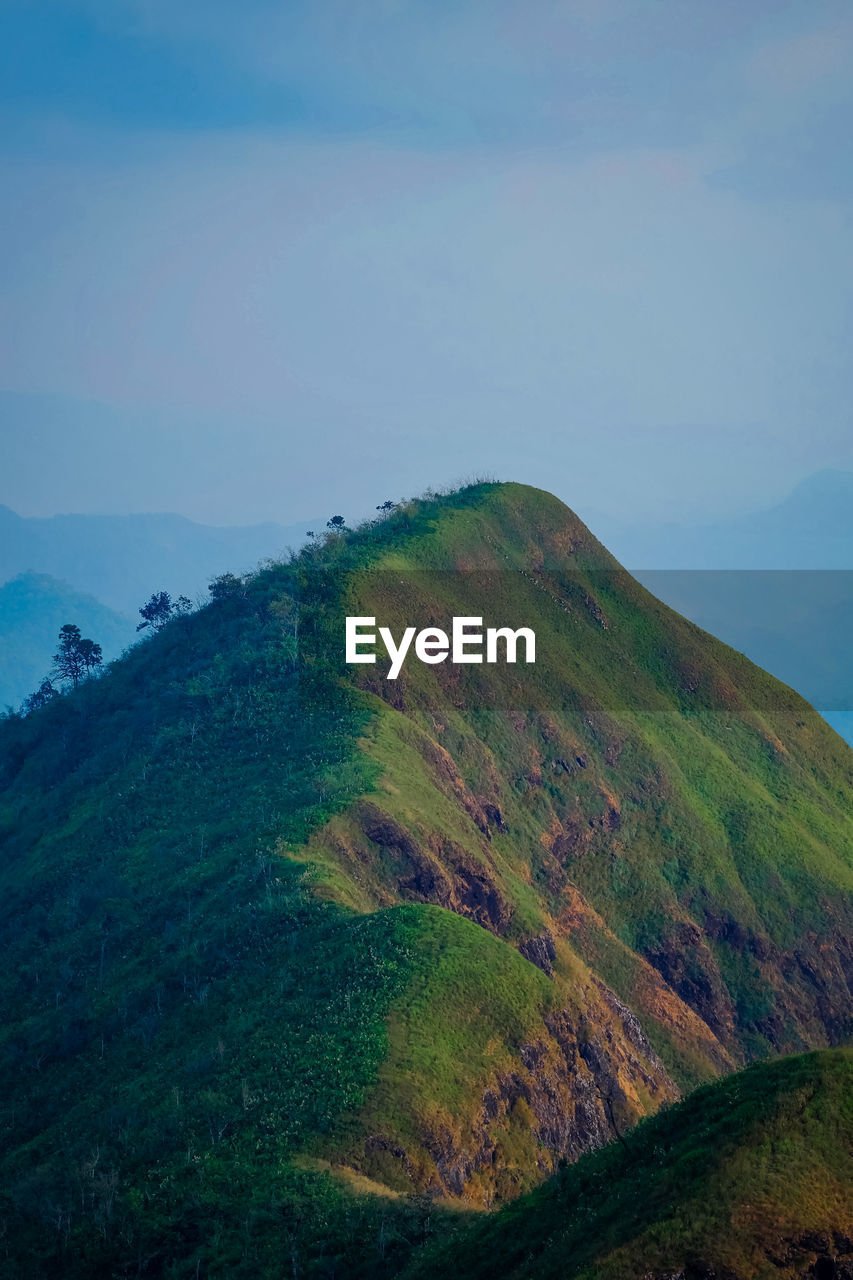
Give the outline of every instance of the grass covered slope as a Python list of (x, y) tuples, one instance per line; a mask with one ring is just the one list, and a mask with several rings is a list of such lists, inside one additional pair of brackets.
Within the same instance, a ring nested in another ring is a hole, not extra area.
[[(2, 971), (2, 1216), (11, 1275), (279, 1275), (283, 1256), (297, 1273), (390, 1275), (432, 1218), (407, 1192), (486, 1206), (529, 1189), (558, 1165), (623, 1134), (639, 1119), (750, 1057), (839, 1040), (850, 1022), (851, 752), (798, 697), (660, 605), (618, 568), (571, 513), (551, 496), (516, 485), (484, 485), (406, 505), (384, 522), (311, 548), (138, 645), (102, 678), (32, 716), (0, 724), (0, 880), (7, 920)], [(393, 685), (376, 669), (343, 666), (343, 616), (371, 612), (396, 629), (479, 612), (493, 625), (533, 625), (538, 645), (536, 667), (427, 668), (411, 662)], [(371, 1184), (373, 1201), (351, 1196)]]
[(824, 1051), (759, 1065), (693, 1093), (684, 1103), (640, 1125), (623, 1142), (583, 1158), (538, 1189), (494, 1215), (470, 1220), (450, 1242), (423, 1250), (404, 1273), (407, 1280), (440, 1275), (526, 1280), (654, 1280), (658, 1277), (797, 1280), (813, 1276), (853, 1275), (853, 1054), (849, 1049)]
[[(797, 695), (654, 600), (612, 561), (570, 512), (548, 495), (509, 484), (488, 492), (476, 507), (450, 511), (428, 533), (377, 556), (349, 582), (348, 608), (387, 618), (396, 633), (410, 619), (447, 620), (454, 613), (482, 614), (488, 622), (535, 626), (538, 650), (536, 667), (427, 667), (412, 661), (392, 685), (377, 668), (360, 668), (389, 730), (373, 755), (391, 778), (402, 739), (421, 756), (423, 771), (467, 813), (455, 832), (493, 888), (490, 904), (479, 904), (480, 923), (520, 942), (540, 928), (569, 936), (627, 1000), (658, 1006), (666, 1022), (676, 1016), (645, 965), (702, 1020), (721, 1051), (736, 1062), (771, 1051), (790, 1051), (844, 1037), (851, 1028), (853, 829), (849, 799), (853, 760), (849, 750)], [(433, 802), (412, 793), (405, 799), (436, 881), (436, 840)], [(402, 786), (394, 784), (380, 804), (401, 817)]]

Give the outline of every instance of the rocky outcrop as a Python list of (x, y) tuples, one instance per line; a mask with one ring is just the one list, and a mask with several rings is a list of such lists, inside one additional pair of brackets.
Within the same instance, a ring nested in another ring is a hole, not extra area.
[(721, 1043), (729, 1045), (735, 1043), (735, 1014), (731, 998), (722, 978), (717, 962), (698, 926), (692, 920), (673, 920), (657, 944), (646, 948), (644, 956), (683, 1001), (697, 1012)]
[(498, 885), (493, 870), (486, 861), (480, 861), (458, 843), (433, 833), (417, 839), (404, 827), (372, 803), (364, 803), (359, 811), (360, 823), (367, 838), (391, 855), (393, 875), (400, 895), (403, 900), (430, 902), (472, 919), (494, 934), (504, 934), (511, 915), (510, 907)]
[(548, 930), (541, 934), (521, 941), (518, 948), (522, 955), (550, 977), (554, 976), (554, 962), (556, 958), (556, 949), (553, 936)]
[(389, 1156), (407, 1182), (418, 1190), (485, 1203), (511, 1192), (512, 1151), (524, 1143), (532, 1166), (523, 1172), (525, 1186), (553, 1170), (561, 1159), (571, 1161), (618, 1138), (649, 1108), (677, 1100), (678, 1090), (651, 1047), (634, 1015), (596, 980), (586, 994), (586, 1013), (569, 1008), (545, 1017), (540, 1035), (518, 1046), (515, 1065), (498, 1073), (484, 1090), (477, 1113), (464, 1120), (457, 1116), (441, 1115), (422, 1124), (418, 1152), (410, 1151), (388, 1134), (370, 1134), (364, 1143), (364, 1173), (387, 1176)]
[(568, 938), (574, 947), (593, 968), (602, 952), (609, 948), (621, 957), (621, 962), (628, 974), (627, 983), (631, 1005), (646, 1021), (658, 1024), (671, 1041), (691, 1050), (697, 1061), (703, 1064), (702, 1073), (707, 1079), (731, 1071), (739, 1060), (714, 1036), (707, 1024), (691, 1006), (681, 999), (651, 964), (619, 941), (598, 914), (574, 886), (566, 885), (564, 892), (564, 908), (557, 922), (558, 933)]

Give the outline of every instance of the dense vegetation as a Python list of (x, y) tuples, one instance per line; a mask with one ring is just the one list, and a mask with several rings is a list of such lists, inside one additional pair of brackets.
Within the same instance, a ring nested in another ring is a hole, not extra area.
[[(529, 1190), (559, 1163), (616, 1137), (687, 1089), (754, 1057), (842, 1040), (853, 1010), (844, 971), (853, 867), (849, 751), (797, 696), (658, 604), (620, 570), (569, 511), (548, 496), (517, 486), (480, 485), (403, 506), (367, 528), (330, 534), (287, 562), (225, 585), (206, 609), (173, 618), (96, 680), (0, 727), (0, 830), (6, 927), (2, 984), (3, 1236), (9, 1275), (392, 1275), (420, 1243), (460, 1222), (448, 1199), (485, 1207)], [(447, 618), (455, 611), (537, 629), (537, 666), (481, 670), (411, 665), (391, 688), (379, 666), (348, 671), (342, 664), (342, 615), (373, 612), (392, 626)]]

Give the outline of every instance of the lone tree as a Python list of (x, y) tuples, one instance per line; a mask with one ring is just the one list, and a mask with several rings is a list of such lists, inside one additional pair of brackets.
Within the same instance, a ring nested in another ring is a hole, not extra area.
[(383, 517), (387, 517), (392, 511), (396, 509), (397, 504), (391, 500), (387, 500), (377, 506), (376, 510), (381, 513)]
[(54, 666), (53, 673), (56, 678), (71, 682), (75, 688), (84, 677), (89, 675), (102, 664), (102, 647), (90, 639), (82, 637), (79, 628), (73, 624), (66, 624), (61, 629), (59, 635), (59, 647), (54, 657)]
[(327, 527), (334, 532), (343, 532), (346, 528), (345, 518), (340, 515), (333, 515), (327, 522)]
[(137, 627), (137, 632), (149, 627), (158, 632), (170, 619), (173, 609), (171, 598), (167, 591), (154, 592), (147, 603), (139, 608), (139, 612), (143, 620)]

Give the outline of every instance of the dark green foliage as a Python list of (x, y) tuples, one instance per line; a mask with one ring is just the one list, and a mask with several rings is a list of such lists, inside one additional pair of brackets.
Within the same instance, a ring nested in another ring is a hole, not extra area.
[(90, 638), (82, 637), (79, 627), (74, 624), (64, 624), (59, 633), (59, 645), (54, 657), (54, 665), (53, 674), (57, 679), (71, 683), (75, 689), (81, 680), (90, 674), (102, 664), (102, 647)]
[(137, 610), (143, 619), (137, 626), (137, 631), (149, 628), (156, 631), (162, 629), (173, 615), (173, 605), (170, 594), (164, 590), (152, 594), (148, 601)]
[(242, 578), (232, 573), (228, 572), (215, 577), (209, 584), (208, 589), (212, 602), (218, 602), (241, 597), (244, 593), (244, 586)]
[(54, 687), (50, 679), (46, 677), (35, 691), (24, 700), (22, 710), (25, 715), (44, 707), (54, 698), (58, 696), (58, 692)]
[[(395, 952), (380, 916), (349, 922), (305, 897), (299, 866), (270, 857), (271, 840), (302, 841), (311, 827), (369, 784), (369, 771), (348, 757), (363, 716), (344, 690), (317, 697), (310, 672), (300, 677), (288, 624), (269, 610), (270, 582), (259, 584), (250, 603), (228, 599), (200, 615), (178, 620), (99, 681), (3, 727), (5, 949), (3, 1007), (19, 1015), (4, 1027), (4, 1145), (13, 1137), (18, 1154), (4, 1176), (25, 1216), (8, 1228), (14, 1236), (37, 1211), (34, 1240), (44, 1246), (47, 1271), (56, 1249), (69, 1248), (67, 1265), (85, 1274), (98, 1252), (129, 1254), (142, 1245), (137, 1210), (147, 1200), (146, 1177), (159, 1188), (151, 1213), (162, 1229), (184, 1202), (180, 1183), (191, 1146), (206, 1163), (216, 1147), (239, 1187), (238, 1133), (247, 1128), (251, 1163), (261, 1158), (255, 1126), (262, 1112), (275, 1139), (267, 1158), (276, 1164), (306, 1132), (323, 1131), (358, 1097), (383, 1049), (383, 1013), (394, 989)], [(104, 1235), (98, 1198), (77, 1201), (75, 1178), (94, 1149), (103, 1175), (118, 1181), (109, 1204), (109, 1219), (137, 1222), (127, 1244), (121, 1231)], [(256, 1190), (251, 1170), (244, 1191), (247, 1213)], [(29, 1191), (35, 1168), (46, 1185)]]

